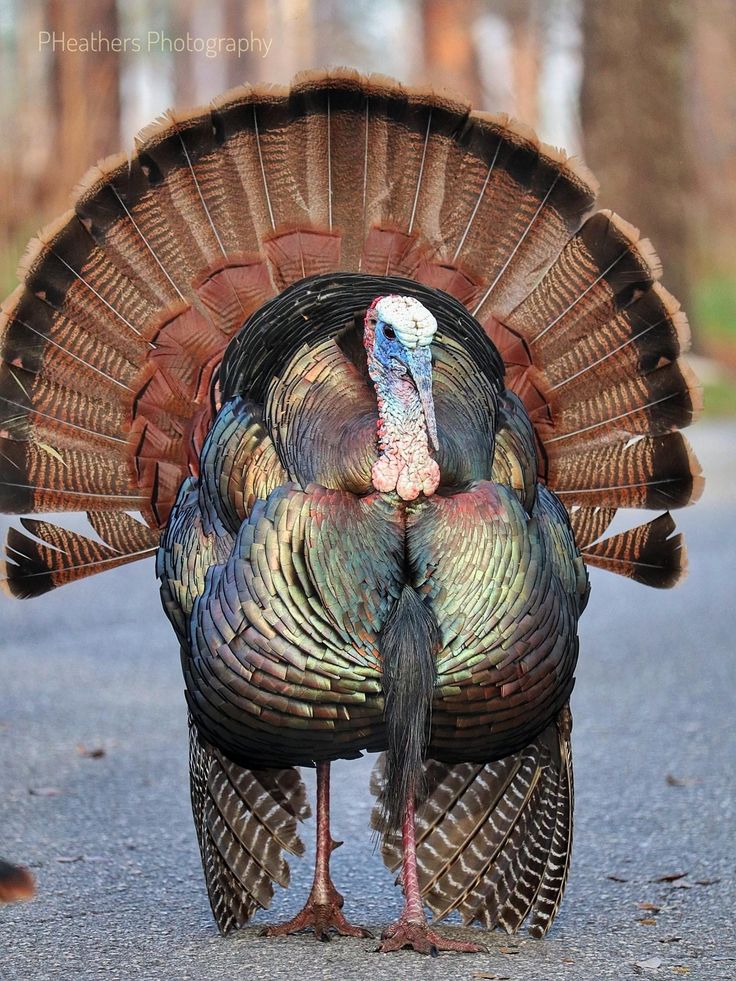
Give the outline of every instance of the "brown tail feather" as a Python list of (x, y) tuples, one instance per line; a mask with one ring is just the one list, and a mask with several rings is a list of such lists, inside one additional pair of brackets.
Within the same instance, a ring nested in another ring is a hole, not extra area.
[(257, 909), (269, 907), (275, 882), (285, 888), (289, 881), (289, 868), (283, 854), (302, 855), (304, 847), (297, 833), (297, 823), (310, 815), (305, 788), (296, 770), (253, 772), (233, 764), (220, 753), (201, 740), (194, 725), (190, 723), (190, 770), (193, 811), (211, 907), (221, 933), (226, 934), (243, 926)]
[(676, 432), (660, 436), (627, 437), (607, 443), (592, 441), (571, 447), (550, 462), (550, 484), (566, 505), (645, 508), (652, 509), (682, 507), (697, 500), (702, 492), (703, 480), (689, 445), (680, 433)]
[(158, 533), (132, 518), (126, 512), (112, 513), (89, 513), (90, 523), (103, 541), (97, 542), (85, 536), (44, 521), (22, 518), (21, 522), (28, 535), (14, 528), (9, 529), (6, 547), (7, 560), (0, 562), (0, 587), (15, 598), (27, 598), (40, 595), (56, 587), (154, 554), (158, 544)]
[[(572, 841), (572, 781), (569, 708), (562, 710), (557, 722), (521, 753), (484, 766), (469, 764), (445, 765), (429, 760), (426, 765), (425, 795), (417, 811), (417, 861), (422, 896), (438, 920), (457, 909), (467, 924), (477, 919), (490, 929), (499, 926), (514, 933), (527, 919), (533, 936), (542, 936), (553, 923), (566, 884)], [(395, 872), (402, 862), (399, 836), (388, 834), (383, 838), (382, 853), (386, 865)], [(379, 798), (372, 820), (378, 826), (383, 780), (382, 759), (373, 773), (371, 791)]]
[[(606, 387), (618, 379), (633, 376), (640, 372), (649, 373), (659, 365), (674, 361), (690, 347), (690, 333), (687, 320), (678, 303), (659, 283), (655, 282), (646, 291), (592, 330), (585, 320), (572, 322), (567, 330), (562, 329), (554, 336), (555, 346), (544, 352), (535, 352), (537, 363), (543, 365), (550, 393), (557, 397), (567, 387), (574, 387), (578, 400), (601, 383)], [(547, 360), (542, 360), (546, 352)]]
[(550, 401), (554, 422), (554, 434), (545, 439), (545, 450), (553, 458), (559, 446), (592, 438), (605, 438), (609, 432), (656, 435), (687, 427), (693, 422), (702, 405), (700, 393), (691, 371), (684, 362), (664, 364), (647, 373), (641, 373), (631, 378), (617, 379), (607, 387), (601, 378), (601, 388), (596, 392), (585, 392), (579, 400), (569, 394), (563, 406), (555, 399)]
[(572, 506), (569, 512), (570, 521), (577, 547), (582, 549), (596, 541), (602, 536), (615, 517), (616, 508)]
[(667, 511), (650, 522), (582, 548), (582, 555), (587, 564), (623, 575), (645, 584), (659, 588), (669, 588), (682, 579), (687, 572), (687, 559), (682, 534), (673, 534), (676, 525)]

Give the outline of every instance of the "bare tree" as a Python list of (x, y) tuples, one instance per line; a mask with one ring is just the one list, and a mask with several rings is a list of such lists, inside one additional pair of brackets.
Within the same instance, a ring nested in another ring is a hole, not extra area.
[(686, 0), (617, 0), (583, 0), (583, 45), (584, 67), (581, 101), (584, 152), (587, 161), (602, 183), (602, 203), (611, 206), (650, 236), (663, 261), (667, 285), (687, 307), (689, 300), (689, 277), (692, 171), (686, 103), (688, 72), (688, 39), (690, 6)]

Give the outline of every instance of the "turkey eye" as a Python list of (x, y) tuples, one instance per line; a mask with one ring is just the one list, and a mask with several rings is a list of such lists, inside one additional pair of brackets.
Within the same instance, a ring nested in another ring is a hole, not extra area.
[(384, 325), (384, 334), (386, 338), (391, 340), (395, 339), (396, 335), (394, 329), (388, 325)]

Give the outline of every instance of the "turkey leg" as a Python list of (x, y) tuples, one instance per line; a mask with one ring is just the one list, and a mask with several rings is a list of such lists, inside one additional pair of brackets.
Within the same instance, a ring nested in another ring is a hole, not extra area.
[(417, 867), (415, 815), (415, 801), (413, 789), (409, 790), (405, 807), (402, 828), (402, 845), (403, 849), (402, 880), (405, 902), (401, 917), (383, 931), (381, 945), (376, 949), (381, 952), (390, 952), (408, 948), (437, 957), (439, 951), (474, 953), (486, 951), (482, 945), (448, 939), (430, 929), (425, 912), (418, 880)]
[(331, 929), (343, 936), (372, 937), (372, 933), (361, 927), (354, 926), (347, 921), (342, 912), (343, 896), (337, 891), (330, 877), (329, 867), (331, 852), (342, 843), (333, 840), (330, 833), (329, 818), (330, 796), (330, 763), (317, 763), (317, 819), (315, 872), (311, 892), (303, 909), (293, 918), (285, 923), (264, 928), (262, 935), (271, 937), (285, 935), (312, 929), (319, 940), (329, 941)]

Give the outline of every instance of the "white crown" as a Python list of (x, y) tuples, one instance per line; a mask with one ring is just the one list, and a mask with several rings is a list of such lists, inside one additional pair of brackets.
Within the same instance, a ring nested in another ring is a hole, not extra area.
[(437, 321), (430, 311), (415, 298), (401, 295), (389, 295), (381, 298), (375, 306), (375, 311), (379, 319), (392, 327), (403, 346), (408, 349), (430, 345), (437, 329)]

